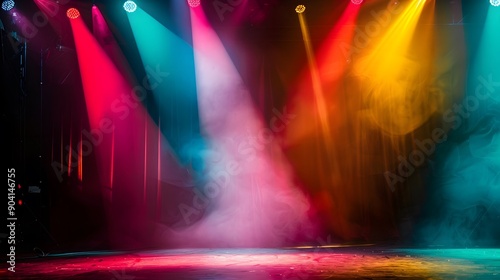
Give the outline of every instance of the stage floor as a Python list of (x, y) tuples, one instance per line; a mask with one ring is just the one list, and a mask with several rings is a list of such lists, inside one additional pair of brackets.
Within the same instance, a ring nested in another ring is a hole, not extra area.
[(41, 258), (23, 259), (17, 261), (14, 273), (2, 269), (0, 279), (33, 279), (42, 280), (49, 279), (138, 280), (143, 279), (206, 280), (211, 279), (224, 280), (235, 279), (239, 280), (284, 279), (384, 279), (406, 278), (411, 279), (500, 279), (500, 249), (398, 249), (366, 246), (366, 247), (320, 248), (256, 249), (188, 249), (130, 252), (90, 252), (55, 255)]

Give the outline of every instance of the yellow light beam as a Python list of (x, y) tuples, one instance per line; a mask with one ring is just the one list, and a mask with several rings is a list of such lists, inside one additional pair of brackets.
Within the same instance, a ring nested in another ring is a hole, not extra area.
[[(307, 24), (305, 18), (304, 13), (298, 13), (299, 20), (301, 28), (303, 38), (305, 46), (308, 63), (312, 80), (313, 91), (315, 98), (315, 102), (320, 123), (322, 132), (328, 143), (331, 143), (331, 133), (328, 118), (328, 113), (325, 102), (324, 95), (318, 68), (308, 30)], [(325, 147), (329, 146), (327, 143)]]

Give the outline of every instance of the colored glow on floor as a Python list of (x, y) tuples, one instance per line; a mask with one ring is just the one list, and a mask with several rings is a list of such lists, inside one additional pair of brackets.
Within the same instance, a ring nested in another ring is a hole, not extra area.
[(37, 259), (26, 259), (20, 262), (12, 279), (61, 279), (67, 277), (74, 279), (135, 279), (246, 279), (250, 280), (281, 279), (333, 279), (372, 278), (455, 279), (494, 279), (500, 275), (500, 249), (410, 249), (412, 250), (375, 248), (347, 248), (306, 250), (290, 249), (219, 249), (215, 250), (199, 249), (190, 249), (144, 252), (112, 253), (94, 253), (69, 254)]

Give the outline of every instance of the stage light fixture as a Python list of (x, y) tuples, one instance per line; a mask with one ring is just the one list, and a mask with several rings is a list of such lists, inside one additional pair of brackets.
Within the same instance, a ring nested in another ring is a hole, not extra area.
[(299, 14), (304, 12), (306, 8), (304, 5), (298, 5), (295, 9), (296, 12), (299, 13)]
[(363, 1), (364, 0), (351, 0), (352, 3), (356, 5), (360, 5)]
[(194, 8), (198, 7), (201, 3), (201, 0), (187, 0), (188, 4), (190, 7)]
[(495, 6), (496, 7), (500, 6), (500, 0), (490, 0), (491, 5)]
[(14, 8), (15, 4), (16, 3), (12, 0), (6, 0), (2, 2), (2, 9), (6, 11), (9, 11)]
[(75, 19), (79, 17), (80, 15), (79, 11), (75, 8), (69, 8), (66, 13), (67, 17), (70, 19)]
[(125, 11), (130, 13), (135, 12), (137, 8), (137, 4), (133, 1), (126, 1), (123, 5), (123, 7)]

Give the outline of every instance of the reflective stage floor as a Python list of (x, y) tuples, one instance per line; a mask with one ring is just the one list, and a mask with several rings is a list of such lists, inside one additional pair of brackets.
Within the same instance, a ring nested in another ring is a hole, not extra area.
[(2, 269), (0, 279), (99, 279), (112, 280), (173, 279), (177, 280), (188, 279), (254, 280), (267, 279), (395, 279), (401, 278), (410, 279), (500, 279), (500, 249), (401, 249), (367, 246), (363, 247), (319, 248), (255, 249), (188, 249), (130, 252), (88, 252), (54, 255), (37, 258), (28, 258), (17, 260), (14, 273)]

